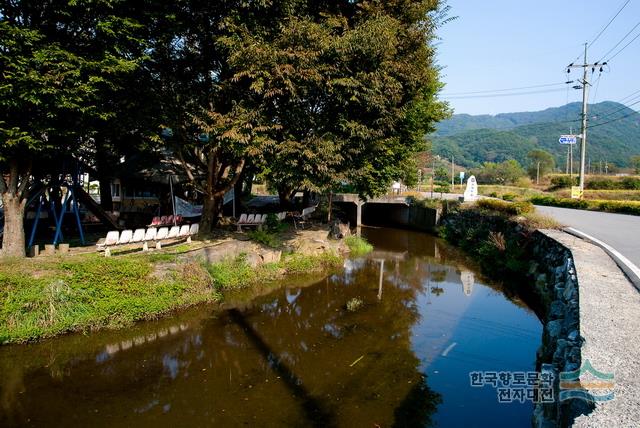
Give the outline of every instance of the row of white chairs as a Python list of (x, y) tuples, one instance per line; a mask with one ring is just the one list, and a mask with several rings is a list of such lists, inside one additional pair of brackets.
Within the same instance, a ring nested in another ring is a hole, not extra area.
[[(259, 226), (263, 225), (266, 221), (268, 214), (250, 214), (242, 213), (236, 223), (237, 225), (238, 231), (241, 231), (242, 226)], [(277, 220), (281, 221), (285, 220), (287, 213), (285, 212), (275, 213)]]
[(113, 246), (139, 243), (143, 243), (143, 250), (148, 250), (148, 242), (155, 242), (158, 249), (161, 249), (161, 241), (182, 238), (187, 238), (190, 242), (190, 237), (199, 233), (199, 223), (195, 223), (191, 225), (187, 225), (167, 227), (162, 227), (158, 228), (154, 227), (136, 229), (135, 231), (131, 230), (123, 230), (122, 232), (114, 231), (109, 231), (104, 239), (95, 244), (99, 250), (105, 249), (105, 255), (110, 255), (108, 251), (108, 247)]

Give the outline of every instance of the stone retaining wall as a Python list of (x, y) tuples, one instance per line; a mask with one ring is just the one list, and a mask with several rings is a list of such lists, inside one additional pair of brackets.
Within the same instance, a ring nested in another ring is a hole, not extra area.
[(537, 359), (540, 372), (553, 373), (555, 379), (554, 402), (547, 404), (536, 404), (534, 410), (534, 427), (566, 426), (569, 420), (585, 404), (574, 400), (559, 402), (558, 378), (560, 373), (578, 370), (581, 365), (581, 347), (583, 342), (580, 332), (579, 289), (578, 279), (571, 251), (554, 239), (545, 231), (538, 231), (534, 233), (531, 249), (531, 262), (528, 274), (535, 282), (535, 287), (545, 311), (542, 344), (538, 351)]
[[(544, 325), (542, 342), (537, 354), (537, 368), (540, 372), (552, 374), (555, 380), (553, 403), (535, 404), (532, 424), (536, 427), (568, 426), (575, 415), (589, 412), (586, 402), (577, 400), (559, 401), (559, 373), (577, 370), (581, 367), (581, 350), (583, 341), (580, 331), (579, 283), (572, 251), (552, 237), (560, 231), (529, 231), (521, 224), (496, 216), (486, 216), (466, 210), (446, 214), (441, 224), (443, 233), (447, 238), (459, 241), (452, 243), (472, 251), (479, 247), (486, 246), (491, 237), (501, 236), (509, 244), (502, 250), (510, 254), (504, 254), (503, 259), (509, 258), (520, 268), (518, 272), (504, 272), (499, 270), (508, 268), (509, 262), (498, 268), (492, 263), (485, 267), (489, 275), (518, 275), (523, 281), (514, 281), (520, 288), (513, 291), (522, 295), (533, 295), (538, 315)], [(481, 251), (474, 254), (480, 258), (485, 254)]]

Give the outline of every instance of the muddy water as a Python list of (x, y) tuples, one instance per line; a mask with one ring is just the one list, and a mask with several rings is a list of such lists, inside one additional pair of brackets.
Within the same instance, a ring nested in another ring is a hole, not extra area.
[[(481, 370), (510, 371), (533, 371), (541, 327), (535, 315), (516, 299), (506, 297), (500, 286), (480, 276), (471, 262), (454, 249), (425, 234), (388, 229), (364, 229), (364, 233), (375, 246), (375, 251), (366, 257), (347, 261), (343, 270), (308, 285), (301, 279), (248, 302), (223, 310), (203, 306), (157, 322), (142, 323), (123, 331), (102, 332), (90, 335), (71, 335), (33, 345), (0, 348), (0, 426), (168, 426), (179, 427), (202, 426), (350, 426), (357, 427), (391, 426), (500, 427), (530, 426), (532, 403), (499, 404), (494, 388), (471, 388), (468, 372)], [(346, 309), (347, 301), (360, 298), (362, 306), (353, 312)]]

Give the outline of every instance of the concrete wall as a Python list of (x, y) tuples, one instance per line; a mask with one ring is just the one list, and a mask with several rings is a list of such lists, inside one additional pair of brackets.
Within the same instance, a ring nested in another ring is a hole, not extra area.
[(440, 210), (419, 206), (409, 206), (402, 204), (367, 203), (363, 207), (363, 225), (389, 226), (407, 228), (428, 232), (435, 232), (440, 216)]

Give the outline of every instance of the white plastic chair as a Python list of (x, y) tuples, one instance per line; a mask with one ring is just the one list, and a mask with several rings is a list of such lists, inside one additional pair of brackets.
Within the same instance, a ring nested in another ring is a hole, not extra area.
[(189, 225), (183, 225), (180, 227), (179, 236), (182, 237), (186, 237), (190, 235), (190, 229)]
[(157, 241), (163, 240), (168, 238), (169, 232), (169, 228), (167, 227), (162, 227), (158, 229), (155, 239)]
[(199, 223), (195, 223), (190, 226), (190, 230), (189, 231), (190, 235), (194, 235), (198, 234), (199, 230)]
[(253, 214), (249, 214), (245, 223), (247, 224), (251, 224), (255, 223), (255, 215)]
[(151, 241), (155, 240), (157, 233), (157, 228), (153, 227), (151, 227), (146, 230), (146, 233), (144, 237), (144, 241)]
[(123, 230), (121, 234), (119, 239), (117, 243), (118, 245), (130, 243), (133, 237), (133, 231), (131, 230)]
[(131, 243), (135, 243), (142, 242), (145, 238), (145, 229), (136, 229), (133, 235), (133, 239), (132, 237)]
[(242, 224), (246, 223), (247, 219), (247, 215), (248, 214), (244, 213), (242, 214), (241, 214), (237, 222), (238, 224)]
[(167, 239), (173, 239), (179, 237), (180, 231), (180, 226), (172, 226), (169, 231)]
[(96, 245), (100, 248), (108, 246), (115, 245), (118, 243), (120, 234), (118, 231), (109, 231), (106, 236), (105, 241)]

